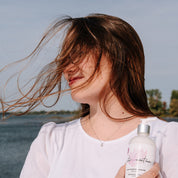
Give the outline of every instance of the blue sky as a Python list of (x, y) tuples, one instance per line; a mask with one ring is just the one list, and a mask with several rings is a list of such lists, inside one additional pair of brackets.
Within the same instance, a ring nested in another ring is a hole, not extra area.
[[(178, 19), (177, 21), (178, 13), (178, 0), (172, 0), (168, 1), (164, 0), (112, 0), (108, 1), (104, 0), (100, 1), (101, 0), (66, 0), (64, 1), (56, 0), (0, 0), (0, 68), (9, 63), (27, 56), (34, 48), (51, 22), (57, 18), (65, 15), (69, 15), (75, 17), (88, 15), (90, 13), (103, 13), (120, 17), (130, 23), (137, 31), (143, 43), (146, 59), (146, 64), (145, 83), (146, 89), (154, 89), (158, 88), (162, 93), (162, 100), (169, 103), (170, 96), (173, 89), (178, 89), (178, 53), (177, 55), (178, 47)], [(77, 106), (68, 95), (61, 98), (63, 99), (52, 109), (68, 109), (72, 110), (77, 108)], [(11, 72), (18, 70), (12, 68)], [(3, 75), (4, 80), (8, 74)], [(43, 60), (39, 63), (46, 63)], [(12, 86), (11, 91), (15, 84)], [(45, 109), (41, 107), (40, 109)]]

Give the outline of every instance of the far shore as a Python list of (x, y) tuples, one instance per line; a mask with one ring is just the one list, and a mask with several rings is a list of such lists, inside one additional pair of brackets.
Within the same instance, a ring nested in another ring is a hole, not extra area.
[[(59, 115), (68, 114), (77, 114), (81, 111), (77, 110), (70, 111), (68, 110), (52, 111), (47, 111), (41, 110), (43, 111), (32, 111), (25, 114), (26, 115), (44, 115), (42, 114), (47, 115), (52, 115), (61, 114)], [(8, 115), (10, 114), (13, 115), (20, 115), (24, 113), (22, 112), (8, 112), (4, 114)], [(0, 112), (0, 115), (2, 115), (2, 112)]]
[[(69, 110), (52, 111), (47, 111), (41, 110), (43, 111), (32, 111), (28, 113), (24, 114), (26, 115), (55, 115), (55, 117), (56, 119), (56, 117), (63, 118), (62, 114), (63, 115), (66, 115), (79, 116), (80, 111), (78, 110), (69, 111)], [(175, 117), (169, 114), (166, 115), (166, 114), (160, 116), (157, 116), (166, 120), (178, 120), (178, 117)], [(16, 115), (23, 115), (23, 113), (21, 112), (15, 113), (17, 112), (8, 112), (4, 114), (7, 116), (10, 115), (14, 116), (13, 115), (15, 116)], [(2, 116), (2, 112), (0, 112), (0, 116)], [(51, 116), (53, 117), (54, 117), (54, 116)]]

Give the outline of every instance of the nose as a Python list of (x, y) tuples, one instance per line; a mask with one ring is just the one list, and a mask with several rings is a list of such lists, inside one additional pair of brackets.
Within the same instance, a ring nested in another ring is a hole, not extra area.
[(64, 70), (64, 73), (71, 74), (76, 73), (79, 69), (78, 65), (77, 67), (73, 62), (68, 65), (67, 66)]

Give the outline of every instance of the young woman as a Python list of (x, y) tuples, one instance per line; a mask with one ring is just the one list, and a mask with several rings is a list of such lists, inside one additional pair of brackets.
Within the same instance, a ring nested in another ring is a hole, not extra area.
[[(154, 118), (154, 121), (150, 121), (151, 131), (151, 137), (154, 137), (157, 147), (156, 162), (153, 167), (139, 178), (155, 178), (159, 177), (168, 178), (173, 178), (178, 177), (177, 165), (178, 161), (178, 142), (176, 138), (178, 135), (178, 124), (174, 122), (168, 123), (159, 119), (153, 115), (148, 106), (144, 85), (144, 53), (141, 41), (133, 28), (126, 22), (119, 18), (102, 14), (94, 14), (81, 18), (75, 18), (67, 17), (56, 22), (45, 35), (34, 52), (38, 51), (46, 40), (47, 41), (57, 33), (64, 30), (65, 36), (62, 46), (59, 53), (55, 59), (45, 68), (45, 72), (42, 71), (31, 89), (27, 94), (13, 104), (12, 107), (19, 107), (20, 104), (25, 104), (29, 106), (28, 111), (35, 107), (47, 97), (53, 94), (53, 90), (56, 86), (60, 86), (57, 93), (59, 98), (61, 91), (61, 77), (64, 76), (69, 86), (73, 100), (81, 104), (82, 110), (81, 117), (72, 121), (61, 124), (56, 124), (52, 122), (44, 125), (41, 129), (37, 137), (32, 144), (21, 173), (20, 178), (93, 178), (109, 178), (113, 177), (120, 178), (125, 178), (125, 164), (127, 160), (127, 153), (129, 140), (136, 135), (136, 128), (142, 119)], [(39, 89), (35, 91), (35, 86), (42, 82)], [(29, 96), (33, 91), (33, 95)]]

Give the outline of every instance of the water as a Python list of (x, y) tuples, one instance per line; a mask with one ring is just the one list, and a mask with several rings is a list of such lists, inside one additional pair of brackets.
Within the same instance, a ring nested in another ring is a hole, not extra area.
[(5, 121), (0, 121), (0, 178), (18, 178), (20, 174), (20, 172), (22, 168), (27, 154), (29, 150), (31, 144), (34, 139), (37, 135), (42, 125), (47, 122), (53, 121), (57, 123), (61, 123), (70, 119), (65, 119), (70, 115), (63, 115), (61, 119), (59, 119), (53, 118), (56, 116), (34, 115), (25, 115), (27, 116), (13, 117)]
[[(62, 114), (61, 119), (57, 119), (56, 120), (55, 115), (51, 116), (43, 115), (28, 115), (24, 116), (18, 117), (13, 117), (5, 121), (0, 121), (0, 178), (18, 178), (31, 144), (34, 139), (37, 135), (42, 125), (47, 122), (53, 121), (57, 123), (66, 122), (64, 121), (70, 120), (66, 118), (71, 115), (63, 115)], [(173, 121), (178, 121), (178, 119), (166, 118), (166, 120)]]

